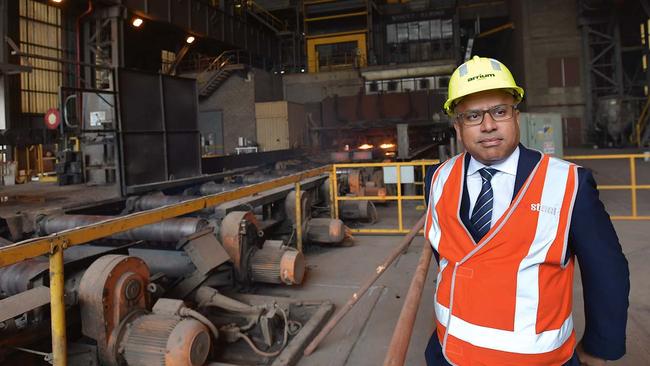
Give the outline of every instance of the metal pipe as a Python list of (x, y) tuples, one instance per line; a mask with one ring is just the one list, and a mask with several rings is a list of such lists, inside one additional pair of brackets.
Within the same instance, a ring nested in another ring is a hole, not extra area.
[[(207, 227), (208, 221), (198, 218), (174, 218), (160, 222), (140, 227), (110, 236), (111, 239), (128, 240), (139, 240), (169, 242), (174, 242), (187, 237)], [(83, 226), (89, 225), (114, 218), (113, 216), (83, 215), (58, 215), (44, 217), (38, 223), (40, 235), (47, 235)]]
[(411, 283), (392, 337), (388, 352), (384, 361), (384, 366), (399, 366), (404, 365), (420, 302), (432, 256), (432, 248), (428, 241), (425, 241), (421, 256)]
[(52, 242), (50, 257), (50, 287), (51, 325), (52, 348), (53, 358), (53, 365), (58, 366), (67, 366), (66, 325), (65, 314), (64, 291), (64, 263), (63, 258), (64, 242)]
[(386, 259), (385, 261), (376, 268), (372, 276), (360, 287), (358, 291), (354, 293), (348, 301), (328, 322), (325, 326), (313, 340), (304, 351), (304, 355), (308, 356), (313, 353), (318, 346), (322, 341), (340, 321), (359, 300), (371, 286), (384, 272), (393, 262), (396, 258), (402, 254), (410, 244), (421, 228), (423, 228), (426, 216), (424, 214), (410, 230), (408, 234), (404, 237), (400, 243)]

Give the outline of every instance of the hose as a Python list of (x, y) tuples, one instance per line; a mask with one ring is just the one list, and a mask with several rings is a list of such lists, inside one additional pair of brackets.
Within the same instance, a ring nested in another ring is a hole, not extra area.
[(190, 317), (200, 322), (209, 328), (213, 336), (215, 341), (219, 338), (219, 333), (215, 325), (206, 317), (200, 313), (192, 309), (188, 308), (182, 308), (179, 313), (182, 316)]
[(277, 351), (271, 352), (266, 352), (262, 351), (258, 348), (257, 348), (253, 342), (247, 335), (240, 332), (237, 333), (237, 338), (242, 339), (246, 342), (255, 353), (261, 356), (266, 357), (274, 357), (280, 354), (281, 352), (286, 346), (288, 340), (289, 332), (289, 321), (285, 311), (280, 307), (276, 306), (280, 311), (284, 319), (285, 326), (284, 327), (284, 333), (282, 345)]

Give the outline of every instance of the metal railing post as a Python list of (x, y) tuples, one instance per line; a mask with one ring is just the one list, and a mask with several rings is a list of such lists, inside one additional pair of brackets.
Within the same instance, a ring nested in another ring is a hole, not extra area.
[(333, 220), (334, 219), (338, 218), (338, 213), (336, 207), (336, 193), (334, 187), (334, 182), (336, 179), (336, 175), (335, 168), (333, 168), (334, 171), (329, 173), (329, 187), (330, 193), (329, 191), (330, 211), (330, 216)]
[(630, 167), (631, 196), (632, 204), (632, 217), (637, 218), (637, 194), (636, 189), (637, 191), (636, 176), (636, 168), (634, 155), (629, 157)]
[(334, 204), (333, 208), (334, 210), (334, 218), (339, 219), (338, 201), (339, 203), (338, 190), (337, 174), (336, 171), (337, 169), (335, 164), (333, 164), (332, 167), (332, 171), (331, 175), (333, 175), (334, 179), (332, 180), (331, 178), (332, 186), (332, 190), (331, 194), (333, 198)]
[(65, 310), (64, 291), (64, 266), (63, 253), (65, 246), (65, 241), (57, 240), (51, 242), (51, 247), (49, 263), (50, 272), (51, 322), (52, 349), (53, 357), (53, 365), (58, 366), (67, 366), (67, 350)]
[(295, 218), (296, 228), (297, 244), (297, 248), (299, 252), (303, 252), (303, 244), (302, 235), (303, 237), (302, 228), (302, 220), (301, 187), (300, 182), (295, 182)]
[(401, 233), (403, 230), (403, 213), (402, 206), (401, 173), (401, 165), (397, 164), (399, 165), (396, 165), (397, 177), (397, 189), (398, 211), (398, 229)]

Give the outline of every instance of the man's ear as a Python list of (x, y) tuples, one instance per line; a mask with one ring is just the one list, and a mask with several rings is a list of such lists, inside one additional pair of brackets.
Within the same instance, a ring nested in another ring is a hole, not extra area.
[(520, 115), (520, 111), (518, 109), (516, 110), (515, 111), (515, 118), (518, 125), (520, 125), (520, 118), (519, 120)]
[(457, 121), (456, 120), (453, 124), (454, 130), (455, 128), (456, 136), (457, 140), (461, 142), (462, 142), (462, 136), (461, 132), (462, 126), (461, 127)]

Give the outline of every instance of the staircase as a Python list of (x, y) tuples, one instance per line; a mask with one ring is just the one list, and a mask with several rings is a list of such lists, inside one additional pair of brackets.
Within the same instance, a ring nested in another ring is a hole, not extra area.
[(197, 76), (197, 80), (199, 92), (199, 98), (205, 99), (214, 93), (235, 71), (245, 69), (244, 65), (240, 63), (237, 51), (225, 51), (217, 57)]

